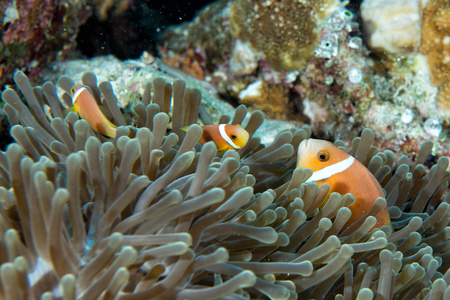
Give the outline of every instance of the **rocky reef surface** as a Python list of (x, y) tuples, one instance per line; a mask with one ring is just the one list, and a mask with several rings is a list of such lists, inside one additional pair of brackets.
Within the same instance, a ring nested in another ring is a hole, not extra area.
[(366, 126), (377, 131), (376, 145), (383, 149), (388, 148), (398, 153), (416, 154), (422, 141), (431, 139), (436, 142), (435, 154), (448, 155), (448, 140), (450, 108), (446, 103), (448, 70), (446, 66), (448, 31), (447, 23), (443, 21), (450, 10), (445, 1), (374, 1), (366, 0), (357, 8), (347, 1), (223, 1), (213, 2), (201, 11), (193, 21), (168, 29), (162, 39), (159, 51), (163, 61), (192, 75), (209, 82), (218, 89), (219, 93), (233, 102), (245, 104), (268, 113), (270, 117), (286, 120), (297, 120), (311, 124), (315, 136), (326, 139), (341, 139), (348, 142)]

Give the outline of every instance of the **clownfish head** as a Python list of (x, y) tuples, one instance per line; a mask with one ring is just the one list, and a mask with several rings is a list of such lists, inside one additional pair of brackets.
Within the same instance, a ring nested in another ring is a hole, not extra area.
[(219, 127), (220, 133), (222, 137), (229, 144), (235, 149), (239, 149), (246, 145), (249, 139), (249, 133), (239, 125), (237, 124), (235, 125), (226, 125), (222, 127)]
[(76, 85), (72, 86), (71, 91), (71, 96), (73, 97), (76, 92), (81, 88), (84, 87), (83, 85), (79, 84), (74, 84)]
[[(90, 92), (85, 86), (80, 84), (76, 84), (71, 88), (72, 104), (74, 108), (75, 112), (77, 112), (78, 113), (80, 109), (80, 106), (78, 102), (80, 95), (84, 90), (87, 90), (90, 94)], [(94, 103), (95, 105), (95, 102)]]
[(350, 155), (345, 152), (337, 147), (332, 143), (328, 141), (312, 139), (306, 139), (308, 140), (303, 140), (299, 146), (298, 151), (297, 168), (308, 168), (315, 172), (324, 168), (335, 164), (347, 159)]

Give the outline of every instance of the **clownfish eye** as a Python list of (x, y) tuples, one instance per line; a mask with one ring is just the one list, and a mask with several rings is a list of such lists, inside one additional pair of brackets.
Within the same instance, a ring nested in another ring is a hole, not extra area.
[(76, 91), (76, 86), (73, 86), (71, 89), (72, 96)]
[(330, 156), (329, 152), (325, 150), (322, 150), (318, 152), (317, 157), (319, 161), (324, 162), (328, 161), (330, 157)]
[(237, 139), (237, 135), (233, 134), (232, 135), (231, 133), (230, 138), (233, 140)]

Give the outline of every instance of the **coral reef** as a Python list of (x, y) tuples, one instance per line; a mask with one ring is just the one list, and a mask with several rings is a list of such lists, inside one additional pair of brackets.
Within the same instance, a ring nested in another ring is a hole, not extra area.
[[(239, 103), (247, 105), (247, 106), (256, 107), (274, 119), (285, 119), (293, 114), (294, 110), (294, 106), (292, 102), (289, 102), (289, 88), (281, 85), (271, 84), (264, 80), (260, 80), (250, 84), (244, 89), (240, 90), (237, 96)], [(230, 83), (230, 87), (233, 88), (233, 83)]]
[(320, 40), (319, 24), (330, 17), (331, 14), (341, 5), (339, 1), (332, 0), (308, 1), (259, 1), (245, 0), (243, 1), (233, 1), (230, 10), (230, 25), (234, 36), (241, 40), (246, 41), (257, 51), (262, 52), (265, 60), (273, 69), (286, 71), (297, 70), (305, 66), (308, 59), (312, 57), (314, 49), (318, 44)]
[(448, 113), (450, 109), (450, 79), (448, 75), (450, 68), (450, 26), (448, 23), (450, 16), (450, 2), (443, 0), (432, 0), (427, 3), (423, 12), (422, 39), (419, 50), (423, 54), (427, 55), (432, 84), (439, 87), (439, 91), (436, 102), (438, 108)]
[(200, 80), (204, 80), (207, 73), (206, 62), (206, 57), (200, 48), (193, 49), (188, 48), (185, 53), (181, 55), (171, 50), (161, 49), (161, 53), (163, 58), (164, 63), (172, 67), (176, 68), (180, 70), (184, 73)]
[(171, 61), (174, 52), (182, 55), (186, 54), (190, 56), (189, 52), (193, 50), (198, 53), (205, 53), (203, 60), (208, 70), (214, 69), (216, 65), (223, 63), (225, 57), (229, 57), (232, 49), (233, 41), (229, 25), (229, 0), (219, 0), (199, 11), (197, 15), (192, 22), (170, 27), (166, 30), (160, 40), (160, 53), (163, 61), (171, 66)]
[[(317, 210), (328, 191), (326, 185), (305, 182), (312, 172), (307, 169), (294, 169), (298, 144), (312, 134), (308, 126), (281, 132), (270, 145), (265, 146), (253, 135), (263, 121), (263, 114), (255, 110), (244, 127), (250, 134), (250, 141), (243, 149), (218, 156), (214, 144), (207, 143), (201, 147), (196, 142), (201, 134), (201, 127), (195, 124), (199, 108), (199, 93), (180, 80), (169, 83), (162, 79), (154, 79), (152, 92), (135, 105), (135, 128), (126, 125), (108, 82), (98, 84), (94, 74), (86, 73), (81, 79), (97, 96), (104, 93), (112, 120), (118, 126), (116, 139), (110, 140), (92, 131), (86, 122), (73, 113), (63, 116), (61, 103), (68, 100), (68, 92), (75, 82), (63, 75), (57, 83), (65, 91), (59, 98), (54, 83), (48, 82), (33, 90), (26, 76), (19, 72), (14, 76), (25, 100), (11, 89), (6, 89), (2, 95), (15, 142), (0, 154), (0, 297), (8, 299), (45, 298), (80, 299), (250, 299), (266, 297), (274, 299), (367, 298), (439, 299), (450, 290), (448, 225), (450, 220), (449, 197), (444, 198), (448, 183), (448, 159), (441, 157), (428, 173), (423, 164), (433, 145), (425, 142), (414, 164), (405, 155), (396, 162), (392, 151), (379, 152), (371, 145), (375, 136), (371, 130), (364, 130), (360, 138), (355, 138), (349, 153), (369, 168), (386, 192), (386, 199), (379, 198), (369, 212), (348, 229), (341, 229), (351, 215), (348, 207), (355, 201), (352, 195), (332, 194), (323, 209)], [(386, 227), (373, 229), (376, 214), (387, 205), (390, 210), (394, 231)], [(234, 115), (221, 117), (223, 123), (242, 124), (248, 109), (240, 105)], [(188, 125), (185, 133), (179, 129)]]
[(360, 7), (361, 16), (363, 21), (365, 32), (368, 38), (368, 44), (371, 49), (382, 52), (385, 51), (392, 54), (399, 55), (411, 54), (416, 52), (421, 41), (422, 19), (422, 1), (418, 0), (364, 0)]
[(75, 39), (77, 35), (79, 26), (87, 19), (91, 12), (91, 7), (84, 1), (55, 1), (51, 0), (43, 1), (25, 0), (27, 1), (0, 1), (0, 19), (2, 23), (0, 30), (0, 86), (13, 81), (11, 75), (17, 69), (25, 71), (31, 76), (38, 74), (43, 67), (54, 60), (68, 57), (75, 48)]
[[(381, 149), (393, 149), (398, 156), (405, 154), (417, 156), (422, 142), (430, 139), (434, 141), (433, 155), (450, 155), (450, 147), (447, 97), (450, 93), (450, 84), (446, 83), (447, 65), (448, 28), (445, 21), (449, 3), (439, 0), (428, 1), (426, 9), (416, 1), (390, 1), (394, 8), (375, 21), (385, 20), (389, 16), (395, 19), (389, 29), (389, 37), (382, 38), (384, 43), (395, 42), (382, 46), (395, 53), (370, 52), (367, 48), (353, 13), (345, 8), (346, 2), (339, 3), (329, 2), (329, 9), (320, 14), (312, 14), (308, 20), (314, 20), (315, 46), (308, 55), (301, 58), (302, 68), (291, 63), (292, 71), (280, 70), (281, 59), (292, 60), (292, 56), (282, 54), (290, 51), (289, 42), (304, 38), (302, 34), (308, 30), (293, 30), (294, 23), (278, 28), (280, 18), (287, 22), (288, 17), (303, 11), (288, 8), (294, 6), (300, 6), (314, 12), (312, 1), (292, 1), (286, 6), (283, 1), (264, 1), (256, 4), (250, 1), (233, 1), (226, 5), (221, 1), (222, 10), (215, 9), (213, 3), (207, 12), (220, 11), (211, 17), (212, 23), (205, 14), (202, 19), (206, 28), (213, 27), (227, 40), (205, 53), (203, 41), (189, 39), (193, 26), (198, 26), (198, 20), (173, 28), (169, 32), (178, 32), (178, 39), (171, 39), (177, 46), (170, 49), (179, 55), (178, 62), (191, 57), (186, 50), (180, 51), (175, 49), (193, 49), (204, 56), (197, 56), (198, 62), (206, 62), (207, 67), (202, 74), (204, 80), (212, 84), (224, 98), (230, 99), (232, 103), (246, 103), (250, 108), (264, 110), (267, 117), (285, 120), (299, 120), (311, 124), (314, 137), (332, 140), (341, 139), (349, 147), (353, 136), (358, 135), (366, 126), (377, 132), (374, 144)], [(274, 34), (284, 30), (296, 35), (292, 38), (280, 38), (277, 43), (268, 42), (272, 35), (263, 35), (260, 29), (269, 24), (274, 24), (266, 31)], [(264, 51), (270, 51), (272, 45), (279, 48), (274, 55), (280, 55), (275, 65)], [(375, 14), (378, 10), (366, 8), (371, 3), (367, 0), (357, 15), (363, 12)], [(273, 91), (284, 91), (271, 96), (268, 102), (263, 86)], [(361, 23), (369, 30), (371, 19), (365, 16)], [(210, 60), (209, 55), (214, 51), (222, 60)], [(377, 27), (372, 35), (377, 37), (385, 22)], [(249, 15), (248, 20), (243, 18), (246, 10)], [(419, 26), (423, 11), (423, 27)], [(168, 42), (161, 49), (167, 52)], [(421, 30), (421, 44), (417, 50)], [(314, 24), (302, 21), (302, 25)], [(296, 45), (294, 51), (302, 51)], [(404, 23), (412, 26), (401, 27)], [(219, 15), (222, 22), (217, 22)], [(348, 8), (354, 10), (355, 5)]]
[(238, 38), (235, 42), (232, 52), (230, 60), (230, 70), (234, 75), (241, 76), (252, 74), (256, 70), (258, 66), (258, 57), (247, 43), (241, 41)]
[[(436, 143), (433, 152), (443, 155), (449, 156), (449, 141), (445, 130), (443, 130), (435, 102), (438, 89), (430, 84), (429, 75), (426, 71), (426, 58), (421, 55), (415, 55), (410, 58), (398, 59), (391, 64), (389, 70), (385, 73), (374, 74), (372, 78), (374, 91), (380, 103), (371, 107), (364, 119), (363, 123), (370, 127), (379, 133), (375, 143), (378, 147), (390, 149), (397, 153), (409, 153), (416, 156), (419, 151), (420, 144), (427, 140), (432, 140)], [(436, 122), (434, 128), (439, 130), (430, 130), (428, 125), (432, 119)]]
[[(315, 135), (327, 139), (342, 139), (348, 141), (362, 130), (359, 125), (359, 121), (364, 118), (371, 107), (376, 104), (371, 78), (372, 70), (367, 60), (368, 51), (363, 45), (357, 26), (352, 20), (352, 14), (347, 10), (338, 10), (321, 29), (321, 42), (316, 48), (314, 57), (309, 60), (305, 70), (298, 75), (299, 79), (291, 86), (300, 97), (296, 104), (299, 110), (310, 119), (309, 121), (313, 128)], [(334, 22), (335, 18), (341, 22)]]

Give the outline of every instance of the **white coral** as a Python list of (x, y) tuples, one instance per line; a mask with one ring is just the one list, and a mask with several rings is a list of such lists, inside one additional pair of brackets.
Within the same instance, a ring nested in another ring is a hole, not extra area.
[(247, 75), (252, 73), (256, 70), (257, 66), (257, 58), (254, 52), (248, 44), (238, 39), (235, 42), (230, 61), (230, 68), (232, 73), (239, 76)]
[(420, 44), (421, 36), (422, 7), (421, 0), (364, 0), (361, 6), (361, 16), (364, 23), (364, 29), (369, 38), (368, 39), (369, 46), (373, 49), (389, 52), (389, 53), (402, 55), (414, 53)]

